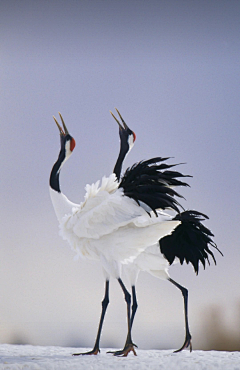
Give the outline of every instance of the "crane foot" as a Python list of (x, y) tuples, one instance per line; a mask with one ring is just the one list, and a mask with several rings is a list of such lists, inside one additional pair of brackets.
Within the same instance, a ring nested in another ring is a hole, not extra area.
[(126, 345), (125, 346), (122, 350), (114, 351), (109, 351), (106, 353), (111, 353), (115, 356), (127, 357), (130, 352), (132, 351), (135, 356), (137, 356), (136, 352), (134, 347), (138, 347), (134, 344), (131, 343)]
[(88, 352), (80, 353), (76, 353), (72, 354), (72, 356), (76, 356), (87, 355), (98, 355), (96, 354), (100, 353), (100, 349), (98, 348), (92, 348), (94, 349)]

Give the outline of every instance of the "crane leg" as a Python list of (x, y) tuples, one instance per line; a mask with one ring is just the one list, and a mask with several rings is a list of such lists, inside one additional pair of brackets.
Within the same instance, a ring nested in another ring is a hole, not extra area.
[(99, 346), (101, 333), (105, 315), (107, 307), (109, 303), (109, 280), (106, 280), (105, 287), (105, 294), (102, 303), (102, 310), (99, 325), (97, 335), (93, 349), (91, 351), (83, 353), (77, 353), (73, 354), (73, 356), (84, 355), (97, 355), (100, 351), (100, 350)]
[(136, 296), (136, 290), (134, 284), (132, 287), (132, 309), (131, 320), (130, 325), (131, 323), (131, 330), (132, 328), (132, 327), (134, 319), (138, 306)]
[(168, 280), (179, 289), (181, 290), (183, 296), (184, 302), (184, 307), (185, 325), (185, 340), (182, 346), (182, 347), (175, 351), (174, 352), (176, 353), (181, 351), (186, 348), (190, 347), (190, 353), (192, 350), (191, 335), (189, 330), (188, 317), (188, 290), (170, 278)]
[(128, 332), (125, 344), (123, 349), (118, 351), (110, 351), (107, 353), (113, 353), (114, 356), (121, 356), (125, 357), (132, 351), (136, 357), (135, 347), (137, 346), (132, 342), (131, 331), (132, 325), (134, 317), (136, 312), (137, 306), (136, 296), (135, 291), (135, 287), (133, 290), (134, 292), (133, 299), (132, 316), (131, 313), (131, 296), (129, 292), (127, 290), (121, 279), (119, 277), (118, 281), (123, 291), (125, 298), (125, 299), (127, 306), (127, 316), (128, 328)]

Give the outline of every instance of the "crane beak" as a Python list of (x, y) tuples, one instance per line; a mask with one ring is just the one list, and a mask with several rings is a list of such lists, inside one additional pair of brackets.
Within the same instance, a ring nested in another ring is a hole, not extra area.
[(115, 108), (121, 120), (122, 124), (122, 126), (118, 119), (114, 116), (114, 114), (110, 111), (111, 114), (118, 124), (120, 129), (123, 130), (123, 129), (127, 130), (128, 128), (127, 124), (126, 124), (117, 108)]
[(53, 118), (58, 127), (61, 136), (64, 136), (70, 133), (68, 131), (67, 129), (64, 121), (60, 112), (59, 111), (59, 115), (62, 123), (63, 129), (62, 128), (55, 117), (53, 115)]

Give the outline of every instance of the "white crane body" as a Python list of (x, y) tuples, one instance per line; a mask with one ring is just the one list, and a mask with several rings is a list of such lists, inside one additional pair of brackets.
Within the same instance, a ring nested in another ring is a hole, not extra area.
[[(157, 216), (152, 212), (149, 214), (131, 198), (124, 196), (123, 189), (118, 188), (119, 185), (114, 174), (107, 178), (103, 177), (100, 187), (99, 181), (95, 184), (86, 186), (85, 200), (81, 204), (71, 203), (63, 193), (59, 193), (50, 188), (50, 193), (55, 212), (59, 222), (60, 234), (64, 240), (68, 241), (71, 247), (80, 257), (90, 259), (105, 261), (104, 266), (108, 273), (115, 278), (120, 274), (119, 264), (125, 264), (133, 262), (135, 258), (147, 248), (157, 243), (160, 238), (171, 233), (172, 231), (181, 221), (175, 221), (166, 213), (158, 211)], [(118, 271), (115, 270), (118, 265)]]

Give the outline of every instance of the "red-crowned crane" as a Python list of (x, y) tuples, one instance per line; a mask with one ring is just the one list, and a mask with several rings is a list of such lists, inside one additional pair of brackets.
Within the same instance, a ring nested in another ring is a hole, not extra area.
[[(206, 260), (209, 264), (209, 254), (212, 258), (216, 265), (215, 257), (209, 247), (214, 247), (221, 253), (211, 238), (214, 234), (200, 222), (209, 218), (205, 215), (197, 211), (189, 210), (177, 214), (174, 219), (181, 221), (181, 224), (176, 227), (171, 234), (160, 239), (159, 242), (147, 248), (134, 259), (132, 263), (122, 266), (129, 278), (132, 288), (132, 309), (130, 326), (132, 326), (137, 307), (136, 292), (135, 285), (140, 271), (145, 271), (158, 278), (167, 280), (181, 290), (184, 300), (185, 332), (185, 340), (181, 348), (174, 352), (179, 352), (185, 348), (190, 347), (190, 351), (192, 350), (191, 337), (188, 321), (188, 290), (169, 277), (168, 269), (169, 265), (178, 260), (182, 265), (184, 261), (192, 264), (197, 275), (198, 274), (200, 261), (205, 269)], [(145, 171), (148, 172), (150, 163), (148, 162), (145, 170), (142, 162), (138, 171), (139, 164), (127, 170), (120, 183), (120, 187), (125, 187), (127, 182), (128, 189), (132, 187), (132, 194), (128, 193), (133, 199), (138, 200), (137, 191), (134, 187), (129, 184), (129, 179), (133, 179), (132, 185), (136, 184), (140, 179), (146, 175)], [(177, 177), (183, 176), (178, 172), (169, 170), (170, 165), (164, 164), (159, 169), (158, 181), (164, 183), (168, 187), (188, 185), (177, 180)], [(112, 352), (115, 355), (127, 355), (128, 351), (133, 349), (128, 336), (123, 350)], [(126, 138), (121, 135), (123, 128), (118, 120), (111, 111), (112, 115), (117, 122), (120, 128), (119, 134), (120, 134), (121, 147), (125, 147)], [(120, 179), (121, 169), (124, 156), (121, 156), (121, 162), (117, 161), (120, 172), (118, 172), (118, 179)], [(169, 208), (173, 209), (172, 204), (167, 204), (161, 203), (161, 209)], [(117, 109), (116, 109), (123, 124), (131, 132)], [(130, 178), (128, 174), (129, 170), (132, 174)], [(173, 196), (179, 194), (171, 194)], [(140, 191), (143, 190), (139, 187)]]
[[(116, 175), (112, 174), (108, 178), (103, 177), (100, 185), (99, 181), (95, 184), (86, 186), (85, 200), (79, 204), (73, 203), (61, 192), (59, 181), (60, 171), (66, 161), (72, 153), (75, 146), (75, 141), (68, 131), (61, 115), (62, 128), (54, 117), (60, 133), (60, 150), (58, 158), (53, 166), (50, 176), (50, 195), (59, 224), (61, 236), (68, 241), (73, 250), (81, 257), (100, 261), (106, 276), (106, 281), (109, 281), (110, 276), (117, 279), (123, 291), (127, 305), (128, 337), (127, 348), (124, 348), (122, 355), (126, 355), (130, 350), (134, 350), (134, 345), (131, 338), (131, 314), (130, 309), (131, 297), (121, 278), (121, 269), (123, 264), (131, 263), (134, 259), (148, 247), (157, 243), (159, 239), (171, 233), (182, 221), (174, 220), (168, 215), (158, 209), (163, 209), (162, 203), (178, 211), (177, 202), (173, 196), (177, 194), (170, 186), (163, 190), (164, 184), (159, 180), (158, 165), (152, 166), (153, 160), (141, 162), (132, 169), (127, 171), (120, 185), (116, 179)], [(99, 350), (99, 341), (97, 337), (94, 349), (86, 354), (97, 354)], [(134, 178), (142, 167), (146, 170), (144, 175), (136, 178), (138, 182), (134, 183)], [(99, 331), (100, 336), (102, 323), (100, 320)], [(152, 211), (146, 213), (146, 207)], [(103, 311), (102, 320), (105, 316)], [(155, 158), (154, 162), (159, 161)]]

